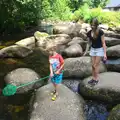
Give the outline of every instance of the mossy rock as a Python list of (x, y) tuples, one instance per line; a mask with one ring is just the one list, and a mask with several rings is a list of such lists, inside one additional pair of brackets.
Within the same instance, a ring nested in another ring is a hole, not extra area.
[(114, 107), (110, 113), (109, 118), (108, 116), (108, 120), (120, 120), (120, 104), (118, 104), (118, 105)]
[(14, 44), (16, 41), (14, 40), (12, 41), (8, 41), (4, 43), (5, 46), (9, 46)]
[(42, 32), (36, 31), (34, 34), (34, 36), (39, 37), (46, 37), (50, 35), (44, 32)]
[(6, 47), (7, 46), (0, 46), (0, 49), (2, 49)]

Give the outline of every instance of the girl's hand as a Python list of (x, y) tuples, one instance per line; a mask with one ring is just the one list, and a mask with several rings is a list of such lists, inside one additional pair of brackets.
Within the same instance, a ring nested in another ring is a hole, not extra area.
[(105, 53), (104, 55), (104, 59), (106, 62), (107, 58), (107, 55)]

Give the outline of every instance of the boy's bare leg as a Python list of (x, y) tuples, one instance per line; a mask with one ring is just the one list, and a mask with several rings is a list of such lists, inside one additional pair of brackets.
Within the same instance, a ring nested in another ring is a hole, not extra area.
[(55, 94), (58, 95), (58, 84), (53, 83), (55, 84), (53, 84), (55, 89)]

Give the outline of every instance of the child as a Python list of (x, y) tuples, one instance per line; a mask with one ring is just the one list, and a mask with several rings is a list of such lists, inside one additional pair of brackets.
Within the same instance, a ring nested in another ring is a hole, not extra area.
[(55, 46), (51, 48), (49, 48), (49, 56), (50, 70), (50, 77), (52, 82), (55, 89), (51, 94), (53, 95), (52, 99), (53, 101), (56, 100), (56, 99), (58, 95), (58, 87), (61, 82), (62, 82), (62, 78), (63, 74), (62, 72), (64, 65), (64, 60), (61, 55), (56, 52), (56, 46)]

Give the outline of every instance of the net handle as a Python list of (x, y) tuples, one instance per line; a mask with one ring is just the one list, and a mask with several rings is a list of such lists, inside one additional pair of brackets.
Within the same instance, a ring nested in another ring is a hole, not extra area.
[[(16, 87), (18, 88), (17, 89), (22, 87), (27, 86), (36, 82), (41, 81), (45, 79), (50, 77), (50, 75), (45, 77), (38, 79), (40, 80), (35, 80), (21, 85)], [(62, 74), (64, 71), (65, 70), (62, 70)]]
[(22, 87), (27, 86), (33, 83), (44, 80), (45, 79), (50, 77), (51, 76), (47, 76), (45, 77), (44, 77), (38, 80), (33, 81), (23, 84), (19, 86), (17, 86), (17, 89)]

